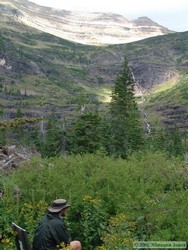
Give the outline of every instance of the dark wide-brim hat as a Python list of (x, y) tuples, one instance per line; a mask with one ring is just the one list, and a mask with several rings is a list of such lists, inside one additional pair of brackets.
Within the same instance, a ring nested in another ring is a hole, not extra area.
[(65, 199), (57, 199), (55, 200), (54, 200), (52, 204), (48, 207), (48, 211), (52, 213), (57, 213), (64, 209), (69, 208), (70, 206)]

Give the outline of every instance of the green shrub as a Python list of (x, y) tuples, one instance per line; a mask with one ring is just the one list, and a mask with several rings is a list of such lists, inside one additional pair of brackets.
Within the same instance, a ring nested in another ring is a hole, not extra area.
[(34, 158), (29, 162), (7, 175), (2, 175), (0, 186), (4, 189), (5, 194), (0, 202), (0, 207), (1, 239), (0, 246), (3, 250), (14, 249), (8, 244), (13, 244), (13, 236), (11, 230), (11, 222), (14, 221), (28, 230), (31, 241), (34, 231), (48, 204), (53, 200), (57, 198), (66, 198), (71, 205), (70, 213), (68, 214), (67, 221), (71, 236), (80, 240), (87, 249), (94, 249), (98, 246), (101, 249), (131, 249), (132, 240), (155, 240), (159, 241), (173, 240), (183, 241), (188, 238), (188, 224), (185, 218), (188, 216), (187, 203), (188, 195), (187, 191), (188, 185), (188, 174), (184, 165), (178, 158), (168, 158), (163, 154), (158, 152), (154, 153), (148, 152), (134, 154), (126, 160), (119, 159), (115, 160), (111, 158), (98, 155), (90, 154), (67, 157), (59, 157), (48, 159)]

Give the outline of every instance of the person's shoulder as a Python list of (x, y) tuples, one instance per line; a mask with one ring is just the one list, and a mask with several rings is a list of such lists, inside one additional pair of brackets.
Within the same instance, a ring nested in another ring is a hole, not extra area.
[(60, 217), (54, 217), (54, 219), (52, 219), (50, 223), (51, 223), (51, 226), (61, 228), (63, 227), (64, 229), (65, 225), (65, 224), (62, 218)]
[(52, 222), (56, 222), (62, 224), (60, 223), (64, 223), (63, 219), (57, 214), (48, 214), (48, 219), (52, 221)]

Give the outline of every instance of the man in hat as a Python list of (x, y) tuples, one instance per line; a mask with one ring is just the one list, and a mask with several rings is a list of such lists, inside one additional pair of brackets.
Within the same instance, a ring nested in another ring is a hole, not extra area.
[(70, 206), (65, 199), (56, 199), (58, 200), (54, 200), (52, 204), (48, 207), (48, 213), (44, 216), (39, 224), (34, 236), (33, 243), (33, 250), (56, 250), (61, 243), (65, 243), (65, 246), (70, 245), (71, 249), (80, 250), (81, 250), (81, 243), (78, 241), (71, 241), (65, 224), (63, 218), (67, 213), (68, 209)]

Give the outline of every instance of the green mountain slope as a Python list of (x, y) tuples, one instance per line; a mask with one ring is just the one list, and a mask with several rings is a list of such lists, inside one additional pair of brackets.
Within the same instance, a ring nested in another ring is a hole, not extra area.
[(172, 79), (160, 85), (155, 87), (152, 92), (147, 95), (146, 102), (145, 106), (148, 113), (150, 113), (150, 117), (157, 117), (157, 121), (160, 123), (162, 122), (170, 127), (175, 126), (185, 130), (188, 126), (188, 71), (183, 72)]
[[(66, 110), (74, 109), (76, 103), (81, 102), (95, 102), (97, 98), (101, 101), (107, 101), (110, 97), (110, 91), (125, 56), (129, 62), (139, 87), (143, 93), (147, 92), (151, 93), (154, 87), (172, 79), (184, 70), (185, 76), (188, 71), (188, 32), (175, 33), (148, 39), (128, 44), (113, 45), (107, 46), (88, 46), (70, 42), (28, 27), (20, 23), (16, 22), (14, 10), (9, 9), (10, 13), (6, 15), (2, 14), (0, 25), (0, 96), (1, 102), (9, 118), (14, 116), (16, 109), (22, 105), (23, 113), (27, 116), (34, 117), (40, 117), (51, 110), (51, 106), (56, 107), (61, 112), (66, 112)], [(179, 105), (187, 105), (187, 99), (185, 95), (185, 91), (178, 91), (179, 83), (173, 91), (177, 91), (184, 101), (179, 103)], [(158, 108), (159, 103), (156, 99), (152, 107)], [(187, 80), (184, 77), (185, 85)], [(171, 96), (170, 91), (167, 96)]]

